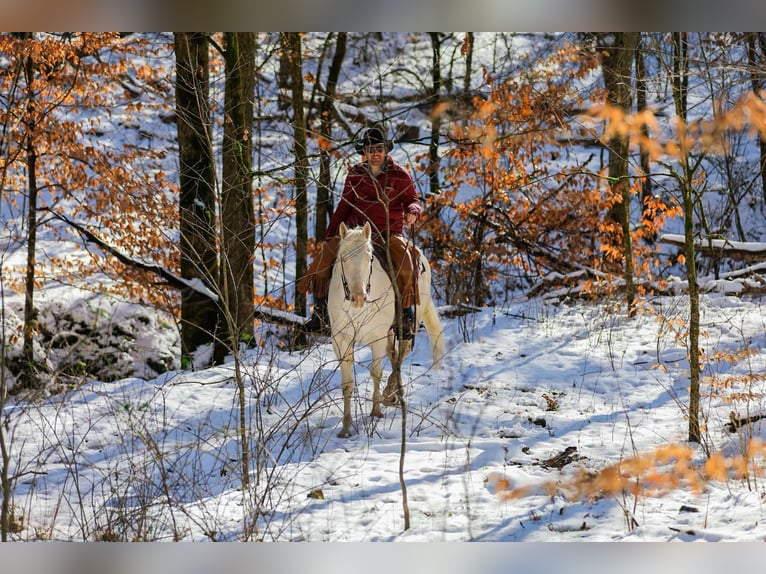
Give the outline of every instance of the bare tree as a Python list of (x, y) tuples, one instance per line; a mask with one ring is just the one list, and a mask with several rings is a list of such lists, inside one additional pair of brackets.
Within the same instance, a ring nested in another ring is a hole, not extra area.
[[(441, 126), (441, 113), (437, 112), (432, 114), (431, 123), (431, 132), (429, 146), (429, 162), (428, 171), (430, 187), (430, 193), (436, 195), (440, 193), (439, 172), (439, 145)], [(430, 34), (432, 49), (432, 63), (431, 74), (432, 82), (429, 97), (432, 107), (435, 109), (440, 97), (442, 81), (441, 76), (441, 34), (437, 31)]]
[(474, 33), (469, 31), (466, 35), (463, 46), (461, 50), (466, 59), (463, 90), (464, 96), (467, 99), (471, 92), (471, 81), (473, 57)]
[(253, 33), (225, 33), (225, 83), (222, 155), (221, 242), (223, 255), (221, 276), (224, 283), (221, 287), (231, 319), (228, 336), (231, 345), (235, 346), (244, 338), (252, 338), (254, 314), (254, 273), (253, 260), (255, 248), (255, 222), (252, 183), (252, 145), (253, 101), (255, 82), (255, 38)]
[[(647, 84), (647, 79), (646, 56), (643, 49), (642, 39), (640, 36), (635, 51), (636, 102), (636, 110), (640, 112), (647, 109), (647, 97), (648, 93)], [(642, 148), (640, 151), (641, 178), (641, 191), (640, 195), (643, 206), (653, 194), (653, 182), (651, 176), (651, 161), (648, 151)], [(648, 126), (642, 127), (642, 135), (648, 138)]]
[[(288, 64), (292, 99), (292, 111), (293, 139), (295, 163), (296, 244), (296, 260), (295, 277), (301, 277), (305, 274), (307, 267), (308, 235), (308, 203), (307, 196), (308, 168), (306, 126), (303, 93), (302, 34), (295, 32), (281, 34), (284, 51), (289, 54)], [(295, 308), (297, 313), (302, 314), (306, 312), (306, 294), (295, 289)]]
[[(689, 337), (690, 387), (688, 441), (700, 443), (702, 439), (699, 419), (700, 401), (700, 352), (699, 347), (700, 325), (700, 312), (699, 289), (697, 278), (695, 245), (694, 240), (694, 213), (695, 193), (693, 185), (693, 176), (702, 158), (692, 161), (684, 133), (679, 137), (682, 147), (679, 159), (681, 166), (681, 173), (673, 172), (681, 188), (684, 217), (684, 246), (690, 308)], [(685, 125), (687, 119), (688, 69), (688, 43), (686, 33), (673, 33), (673, 68), (672, 87), (676, 113)]]
[[(176, 58), (176, 122), (178, 134), (180, 174), (179, 221), (180, 229), (181, 275), (185, 279), (199, 279), (215, 293), (218, 282), (215, 177), (209, 99), (209, 60), (208, 35), (204, 33), (176, 33), (174, 37)], [(220, 327), (219, 306), (214, 299), (196, 289), (184, 288), (181, 292), (181, 331), (182, 363), (201, 345), (221, 343), (216, 335)]]
[[(25, 288), (24, 324), (23, 335), (23, 350), (22, 354), (25, 367), (22, 373), (22, 386), (33, 387), (38, 386), (33, 347), (33, 341), (35, 317), (34, 301), (35, 281), (37, 222), (37, 166), (36, 133), (39, 119), (36, 111), (35, 92), (33, 85), (36, 73), (36, 64), (30, 51), (24, 59), (22, 66), (26, 89), (27, 107), (27, 113), (23, 122), (25, 131), (23, 144), (26, 156), (28, 201), (27, 208), (27, 254)], [(24, 39), (31, 39), (31, 33), (24, 33)]]
[[(764, 65), (766, 62), (766, 33), (760, 32), (750, 32), (745, 35), (752, 88), (755, 94), (760, 96), (762, 90), (766, 89), (766, 75), (764, 72)], [(760, 136), (758, 140), (759, 150), (759, 164), (762, 186), (762, 197), (766, 204), (766, 141)]]
[[(608, 143), (608, 175), (616, 200), (610, 212), (610, 216), (622, 229), (622, 247), (624, 259), (624, 276), (626, 287), (626, 300), (629, 317), (635, 313), (634, 302), (636, 291), (634, 279), (630, 217), (630, 200), (631, 200), (628, 158), (629, 152), (629, 142), (627, 137), (612, 137)], [(631, 70), (640, 33), (634, 32), (616, 32), (599, 35), (603, 49), (602, 68), (609, 103), (626, 112), (630, 111), (633, 99), (632, 77)]]
[(327, 79), (323, 97), (320, 104), (320, 136), (328, 145), (320, 146), (320, 168), (317, 189), (315, 221), (315, 241), (324, 241), (326, 229), (333, 207), (333, 202), (330, 165), (331, 155), (328, 146), (332, 138), (332, 128), (337, 84), (343, 60), (346, 52), (347, 32), (340, 32), (337, 34), (335, 51)]

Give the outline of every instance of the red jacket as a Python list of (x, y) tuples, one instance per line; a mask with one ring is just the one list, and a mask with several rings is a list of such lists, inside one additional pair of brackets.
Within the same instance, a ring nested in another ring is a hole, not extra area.
[(394, 162), (392, 158), (387, 157), (385, 168), (376, 176), (372, 176), (364, 162), (351, 167), (346, 179), (341, 200), (332, 216), (326, 232), (327, 237), (337, 236), (341, 221), (350, 227), (360, 226), (369, 220), (374, 231), (384, 234), (388, 228), (392, 234), (403, 234), (404, 218), (405, 213), (421, 214), (421, 206), (412, 178), (406, 170)]

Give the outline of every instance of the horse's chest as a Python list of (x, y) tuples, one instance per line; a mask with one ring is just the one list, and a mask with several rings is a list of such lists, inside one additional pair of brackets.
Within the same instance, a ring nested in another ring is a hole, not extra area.
[(368, 297), (368, 302), (359, 308), (353, 306), (351, 302), (343, 297), (343, 290), (341, 286), (336, 284), (330, 295), (329, 306), (330, 317), (334, 334), (342, 332), (343, 336), (361, 343), (369, 343), (380, 339), (388, 330), (392, 323), (394, 314), (394, 295), (387, 278), (384, 274), (373, 273), (371, 287)]
[(341, 322), (352, 326), (354, 338), (358, 340), (368, 339), (371, 334), (379, 338), (381, 328), (390, 326), (393, 317), (394, 307), (393, 299), (389, 300), (384, 294), (383, 298), (366, 303), (362, 308), (356, 308), (346, 301), (342, 303), (338, 315)]

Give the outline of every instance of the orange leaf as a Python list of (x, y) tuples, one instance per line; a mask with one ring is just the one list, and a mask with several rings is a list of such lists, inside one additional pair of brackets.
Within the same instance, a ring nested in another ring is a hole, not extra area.
[(713, 454), (707, 461), (704, 468), (707, 478), (712, 480), (725, 481), (727, 477), (726, 460), (725, 456), (719, 451)]

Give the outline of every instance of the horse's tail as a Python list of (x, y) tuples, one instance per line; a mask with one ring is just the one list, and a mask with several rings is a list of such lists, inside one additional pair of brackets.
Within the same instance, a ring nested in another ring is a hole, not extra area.
[(425, 302), (420, 308), (421, 317), (419, 317), (424, 323), (430, 339), (432, 355), (433, 368), (438, 369), (446, 353), (445, 337), (442, 325), (436, 308), (431, 298), (427, 297)]

